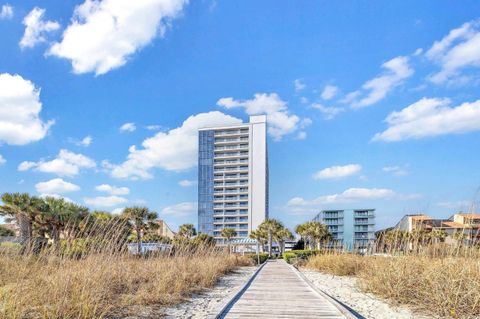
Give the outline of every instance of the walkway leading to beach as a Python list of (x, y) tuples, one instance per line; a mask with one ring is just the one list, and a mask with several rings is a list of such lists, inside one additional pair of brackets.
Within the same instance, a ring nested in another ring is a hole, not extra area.
[(230, 319), (239, 318), (319, 318), (356, 318), (349, 315), (348, 311), (327, 296), (323, 295), (309, 285), (299, 272), (282, 260), (267, 262), (254, 278), (237, 297), (230, 302), (218, 318), (226, 318)]

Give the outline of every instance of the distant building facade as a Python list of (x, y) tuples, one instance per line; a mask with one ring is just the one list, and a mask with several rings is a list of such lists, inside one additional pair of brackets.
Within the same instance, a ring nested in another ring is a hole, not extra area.
[(475, 241), (480, 241), (480, 214), (459, 212), (447, 219), (435, 219), (427, 215), (421, 214), (405, 215), (397, 224), (394, 228), (395, 229), (408, 232), (412, 232), (418, 230), (432, 231), (433, 230), (443, 230), (451, 238), (453, 238), (455, 233), (460, 232), (464, 234), (467, 239)]
[(375, 240), (375, 209), (346, 209), (344, 210), (324, 210), (315, 216), (314, 221), (320, 222), (326, 225), (332, 236), (332, 245), (338, 248), (342, 248), (350, 251), (354, 250), (358, 251), (362, 251), (368, 248)]
[(170, 228), (167, 223), (163, 220), (157, 220), (154, 222), (160, 226), (156, 230), (157, 235), (163, 236), (168, 238), (173, 239), (175, 235), (175, 234)]
[(237, 233), (236, 239), (247, 238), (251, 231), (255, 230), (268, 216), (269, 205), (268, 162), (266, 130), (266, 116), (250, 116), (250, 122), (238, 125), (206, 128), (199, 130), (198, 181), (198, 231), (213, 236), (219, 243), (223, 242), (221, 231), (225, 228), (234, 228)]

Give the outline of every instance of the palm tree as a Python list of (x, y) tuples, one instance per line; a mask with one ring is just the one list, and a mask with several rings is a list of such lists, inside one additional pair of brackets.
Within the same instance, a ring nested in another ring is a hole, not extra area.
[(136, 235), (137, 243), (137, 250), (140, 255), (141, 252), (141, 245), (143, 233), (149, 229), (156, 228), (158, 225), (154, 222), (157, 217), (157, 213), (151, 211), (146, 207), (133, 206), (135, 207), (129, 207), (124, 209), (121, 215), (121, 217), (125, 219), (134, 231)]
[(263, 252), (263, 248), (265, 244), (267, 241), (267, 234), (265, 234), (262, 230), (257, 228), (257, 230), (251, 232), (249, 236), (251, 239), (255, 239), (257, 244), (257, 251), (256, 249), (257, 257), (257, 264), (260, 264), (260, 259), (259, 255), (260, 251), (260, 246), (262, 249), (262, 254)]
[[(310, 244), (308, 236), (307, 222), (302, 224), (298, 225), (295, 227), (295, 232), (300, 235), (304, 242), (305, 249), (307, 247), (307, 243)], [(310, 248), (310, 245), (309, 246)]]
[(68, 217), (68, 203), (62, 198), (46, 197), (44, 200), (45, 205), (43, 207), (41, 214), (37, 215), (35, 222), (37, 223), (45, 228), (54, 244), (58, 244), (60, 238), (60, 234), (63, 228), (67, 221)]
[(3, 203), (0, 207), (0, 216), (6, 216), (8, 220), (15, 220), (19, 229), (19, 233), (22, 244), (27, 251), (32, 242), (33, 232), (33, 224), (35, 216), (38, 214), (40, 206), (42, 202), (39, 198), (30, 196), (28, 193), (5, 193), (0, 197)]
[(267, 234), (268, 242), (268, 247), (269, 257), (273, 256), (272, 255), (272, 246), (273, 238), (277, 232), (283, 228), (283, 224), (279, 221), (275, 219), (267, 219), (259, 225), (258, 229), (259, 229)]
[(207, 246), (211, 246), (215, 245), (215, 239), (211, 236), (205, 233), (200, 233), (194, 238), (193, 243), (198, 246), (203, 246), (203, 247)]
[(231, 252), (230, 245), (231, 244), (230, 241), (232, 238), (237, 236), (237, 232), (232, 228), (223, 228), (221, 232), (221, 236), (227, 240), (228, 249), (229, 253)]
[(313, 250), (316, 243), (319, 250), (322, 241), (330, 239), (332, 235), (328, 231), (327, 226), (319, 222), (314, 221), (310, 221), (296, 226), (295, 230), (304, 240), (309, 245), (309, 249)]
[(285, 241), (288, 240), (293, 240), (294, 238), (293, 234), (292, 234), (288, 228), (282, 228), (276, 233), (274, 238), (277, 242), (279, 244), (280, 250), (280, 254), (283, 255), (285, 248)]
[(196, 235), (196, 230), (193, 224), (184, 224), (179, 227), (178, 236), (188, 239), (190, 239), (194, 236)]
[(331, 235), (328, 230), (327, 226), (319, 222), (318, 222), (312, 221), (314, 222), (309, 222), (309, 232), (313, 240), (316, 244), (318, 249), (322, 248), (321, 247), (321, 242), (327, 240), (331, 238)]

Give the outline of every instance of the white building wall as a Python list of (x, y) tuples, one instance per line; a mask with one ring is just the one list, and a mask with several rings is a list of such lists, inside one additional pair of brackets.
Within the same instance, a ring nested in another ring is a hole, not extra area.
[(251, 154), (250, 159), (250, 201), (251, 207), (250, 211), (251, 221), (249, 225), (251, 231), (256, 229), (267, 217), (266, 207), (267, 195), (267, 150), (266, 127), (266, 116), (262, 115), (263, 116), (254, 116), (250, 117), (251, 130), (250, 139), (250, 150)]
[[(227, 227), (236, 229), (238, 234), (237, 238), (244, 238), (264, 221), (268, 215), (268, 167), (266, 129), (266, 116), (252, 116), (249, 123), (231, 126), (206, 128), (201, 130), (213, 130), (215, 135), (213, 162), (214, 184), (213, 213), (214, 237), (221, 242), (220, 230)], [(238, 190), (243, 186), (228, 186), (228, 191), (225, 183), (234, 181), (240, 183), (247, 180), (245, 187), (248, 187), (248, 205), (243, 207), (236, 207), (247, 199), (230, 200), (226, 203), (225, 198), (236, 194), (236, 190), (232, 194), (233, 189)], [(227, 175), (236, 171), (224, 170), (224, 167), (238, 167), (244, 165), (236, 162), (227, 165), (227, 161), (236, 160), (247, 160), (248, 166), (248, 177), (227, 177)], [(248, 209), (248, 215), (239, 214), (239, 219), (248, 216), (248, 221), (244, 220), (236, 222), (227, 221), (227, 219), (235, 218), (237, 214), (228, 213), (228, 209), (243, 209)], [(248, 155), (242, 155), (231, 158), (221, 155), (225, 152), (237, 152), (237, 148), (248, 143), (248, 148), (240, 148), (248, 152)], [(247, 129), (249, 133), (235, 133)], [(234, 202), (236, 206), (228, 208), (224, 205), (233, 205)], [(234, 225), (245, 226), (249, 228), (238, 228)], [(247, 140), (239, 140), (248, 135)], [(233, 133), (224, 134), (228, 131)], [(241, 234), (246, 231), (248, 234)]]

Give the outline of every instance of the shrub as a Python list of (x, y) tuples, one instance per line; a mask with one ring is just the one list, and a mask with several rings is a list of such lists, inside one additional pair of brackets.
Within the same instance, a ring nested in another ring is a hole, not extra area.
[[(263, 264), (269, 257), (268, 253), (261, 253), (259, 254), (260, 264)], [(258, 261), (257, 254), (248, 255), (248, 257), (252, 260), (254, 264), (258, 264)]]
[(317, 250), (290, 250), (292, 251), (288, 251), (283, 254), (283, 257), (288, 264), (291, 260), (295, 258), (298, 260), (305, 260), (309, 257), (313, 255), (316, 255), (321, 253), (321, 251)]
[(13, 230), (6, 227), (2, 225), (0, 225), (0, 237), (11, 236), (15, 236), (15, 231), (13, 231)]
[(365, 263), (364, 257), (352, 254), (345, 254), (340, 253), (336, 254), (329, 254), (317, 255), (312, 257), (308, 259), (306, 266), (307, 268), (311, 268), (319, 271), (328, 273), (340, 276), (351, 276), (357, 274), (364, 269)]

